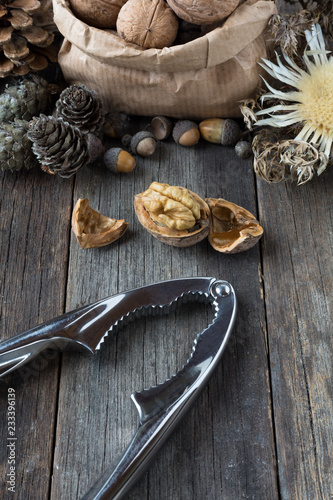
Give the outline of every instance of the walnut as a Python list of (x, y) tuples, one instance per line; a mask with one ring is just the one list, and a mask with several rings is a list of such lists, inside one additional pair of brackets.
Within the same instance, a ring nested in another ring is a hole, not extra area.
[(126, 231), (129, 225), (125, 220), (116, 220), (102, 215), (90, 207), (88, 199), (84, 198), (85, 199), (78, 199), (73, 210), (72, 217), (72, 228), (78, 242), (83, 249), (101, 247), (109, 244), (120, 238)]
[(153, 182), (147, 190), (135, 196), (134, 201), (135, 210), (140, 223), (155, 237), (161, 241), (170, 245), (180, 247), (185, 247), (193, 245), (205, 238), (208, 234), (209, 230), (209, 208), (205, 201), (196, 194), (189, 190), (183, 187), (173, 186), (163, 183)]
[(120, 10), (127, 0), (94, 0), (92, 3), (91, 0), (70, 0), (70, 7), (75, 16), (87, 24), (94, 27), (101, 28), (116, 28), (116, 21)]
[(117, 34), (130, 43), (134, 43), (144, 48), (161, 48), (170, 46), (176, 38), (178, 30), (178, 18), (164, 0), (128, 0), (119, 12), (117, 23)]
[(168, 4), (178, 17), (190, 23), (201, 25), (209, 25), (227, 18), (238, 6), (241, 0), (209, 0), (211, 1), (203, 0), (167, 0)]
[(245, 209), (235, 204), (222, 199), (207, 198), (206, 201), (211, 211), (211, 223), (210, 232), (208, 238), (210, 243), (216, 251), (227, 254), (238, 253), (247, 250), (256, 244), (263, 234), (263, 229), (253, 215)]

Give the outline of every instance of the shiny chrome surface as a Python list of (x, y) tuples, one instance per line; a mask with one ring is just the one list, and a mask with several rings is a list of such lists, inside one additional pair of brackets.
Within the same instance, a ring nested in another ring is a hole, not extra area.
[(191, 407), (206, 385), (221, 358), (234, 325), (236, 313), (236, 298), (232, 286), (227, 282), (212, 279), (208, 289), (204, 293), (205, 300), (210, 301), (215, 309), (215, 317), (211, 325), (197, 336), (192, 355), (184, 367), (168, 380), (161, 384), (139, 392), (135, 392), (131, 397), (138, 411), (139, 417), (139, 426), (137, 431), (120, 461), (114, 470), (105, 472), (102, 476), (81, 500), (119, 500), (123, 498), (147, 468), (156, 454), (187, 412)]

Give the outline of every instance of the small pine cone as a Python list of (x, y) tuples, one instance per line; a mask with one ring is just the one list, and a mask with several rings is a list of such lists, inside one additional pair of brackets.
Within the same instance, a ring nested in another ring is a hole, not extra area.
[(68, 87), (62, 91), (56, 104), (56, 116), (61, 117), (70, 124), (79, 128), (83, 134), (90, 132), (98, 136), (102, 128), (103, 122), (102, 104), (95, 91), (89, 89), (83, 84), (77, 85), (75, 84)]
[(23, 121), (18, 121), (15, 123), (6, 124), (2, 123), (0, 126), (0, 169), (3, 171), (8, 169), (12, 171), (18, 171), (24, 168), (28, 170), (38, 165), (38, 162), (32, 150), (32, 145), (27, 136), (27, 129), (28, 123)]
[(10, 75), (21, 76), (45, 69), (49, 63), (57, 62), (57, 55), (59, 50), (58, 43), (54, 42), (55, 34), (59, 32), (53, 20), (52, 2), (49, 0), (0, 0), (0, 39), (1, 43), (0, 52), (0, 79)]
[(6, 86), (3, 93), (0, 96), (0, 123), (6, 123), (14, 121), (16, 119), (29, 121), (35, 116), (46, 111), (50, 104), (50, 92), (48, 88), (48, 82), (42, 78), (35, 75), (29, 78), (22, 79), (18, 84)]
[(61, 118), (56, 117), (41, 115), (32, 119), (29, 124), (28, 137), (33, 142), (32, 149), (39, 161), (43, 170), (50, 174), (54, 174), (58, 173), (61, 177), (67, 178), (73, 175), (82, 167), (90, 162), (91, 158), (88, 146), (87, 136), (83, 135), (79, 129), (66, 122)]

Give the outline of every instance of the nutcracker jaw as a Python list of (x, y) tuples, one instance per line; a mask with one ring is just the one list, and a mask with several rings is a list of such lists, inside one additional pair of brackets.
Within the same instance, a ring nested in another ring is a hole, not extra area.
[(138, 411), (139, 417), (139, 427), (118, 465), (113, 471), (107, 471), (85, 496), (83, 500), (102, 500), (123, 498), (146, 469), (156, 454), (201, 393), (221, 359), (234, 325), (236, 314), (236, 297), (233, 288), (228, 282), (210, 277), (193, 277), (160, 282), (115, 295), (58, 317), (12, 338), (0, 344), (0, 377), (11, 372), (39, 354), (42, 350), (50, 347), (62, 349), (66, 347), (82, 349), (92, 354), (97, 353), (109, 331), (116, 331), (122, 326), (142, 316), (168, 313), (180, 303), (199, 301), (211, 304), (215, 312), (215, 316), (211, 324), (196, 337), (191, 355), (186, 364), (174, 375), (163, 383), (156, 386), (133, 393), (131, 397)]
[[(236, 314), (236, 298), (233, 288), (229, 283), (211, 278), (202, 278), (209, 280), (205, 285), (205, 291), (191, 291), (188, 297), (192, 300), (197, 296), (212, 304), (215, 309), (215, 317), (212, 323), (200, 334), (196, 338), (192, 354), (186, 364), (174, 375), (163, 383), (156, 386), (133, 393), (131, 397), (137, 409), (139, 416), (139, 425), (137, 431), (119, 463), (113, 471), (107, 470), (83, 498), (82, 500), (119, 500), (123, 498), (149, 466), (152, 460), (203, 390), (220, 360), (232, 331)], [(184, 301), (184, 295), (180, 300)]]

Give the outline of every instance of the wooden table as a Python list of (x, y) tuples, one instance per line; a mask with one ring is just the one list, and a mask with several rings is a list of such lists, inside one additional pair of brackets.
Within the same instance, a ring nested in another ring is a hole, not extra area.
[[(236, 326), (222, 362), (199, 400), (127, 498), (134, 500), (239, 500), (243, 498), (259, 500), (329, 500), (333, 494), (332, 320), (333, 168), (301, 187), (289, 184), (269, 185), (255, 176), (250, 160), (239, 160), (233, 149), (202, 142), (192, 148), (180, 147), (170, 139), (160, 143), (152, 158), (138, 158), (136, 170), (128, 175), (114, 175), (101, 165), (85, 168), (68, 180), (38, 171), (1, 174), (0, 225), (1, 341), (64, 312), (112, 294), (165, 279), (193, 276), (213, 276), (229, 280), (236, 290), (239, 306)], [(212, 319), (211, 308), (201, 305), (183, 307), (168, 316), (145, 318), (129, 325), (116, 335), (107, 339), (101, 352), (93, 357), (75, 352), (47, 352), (22, 369), (7, 376), (0, 382), (0, 457), (1, 497), (17, 500), (78, 500), (93, 483), (122, 453), (136, 429), (138, 418), (129, 395), (134, 391), (161, 382), (181, 367), (189, 355), (195, 335)], [(206, 240), (192, 247), (181, 249), (162, 244), (140, 226), (133, 210), (133, 196), (147, 188), (153, 180), (187, 187), (203, 197), (222, 197), (240, 205), (257, 215), (265, 231), (260, 243), (247, 252), (229, 256), (217, 253)], [(91, 206), (105, 215), (128, 220), (131, 227), (119, 241), (101, 249), (81, 250), (71, 231), (70, 222), (73, 205), (79, 197), (89, 199)], [(15, 394), (16, 441), (11, 451), (7, 425), (8, 393)], [(8, 491), (9, 454), (15, 452), (15, 494)], [(141, 119), (142, 127), (149, 119)]]

